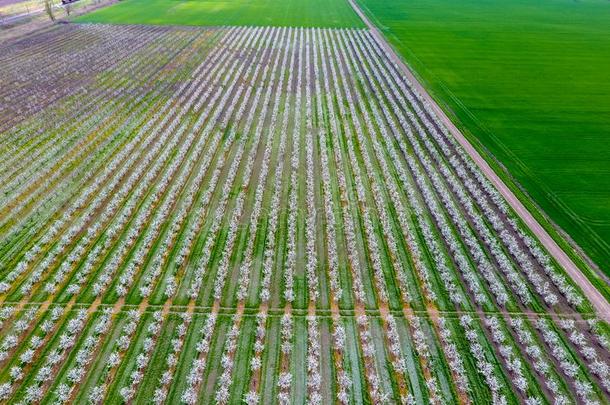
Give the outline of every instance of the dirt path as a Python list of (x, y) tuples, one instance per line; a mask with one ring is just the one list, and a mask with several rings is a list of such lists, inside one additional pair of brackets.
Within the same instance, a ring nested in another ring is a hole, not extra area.
[(19, 3), (27, 1), (25, 0), (0, 0), (0, 7), (4, 7), (10, 5)]
[[(44, 10), (30, 10), (29, 14), (22, 14), (18, 16), (12, 16), (0, 21), (0, 26), (10, 26), (10, 29), (0, 30), (0, 43), (12, 39), (23, 37), (45, 28), (52, 27), (55, 23), (51, 22), (44, 12)], [(108, 6), (119, 0), (101, 0), (97, 3), (82, 5), (76, 3), (73, 7), (69, 19), (59, 4), (55, 8), (56, 17), (58, 21), (68, 21), (72, 18), (96, 10), (96, 9)]]
[(426, 102), (430, 105), (434, 113), (446, 127), (501, 194), (508, 203), (540, 241), (545, 248), (566, 271), (572, 279), (583, 291), (586, 297), (590, 300), (597, 312), (598, 316), (610, 323), (610, 304), (592, 284), (589, 280), (532, 215), (515, 195), (504, 183), (436, 103), (402, 59), (398, 56), (380, 31), (367, 17), (353, 0), (348, 0), (351, 6), (365, 23), (373, 35), (395, 63), (399, 66), (412, 85)]

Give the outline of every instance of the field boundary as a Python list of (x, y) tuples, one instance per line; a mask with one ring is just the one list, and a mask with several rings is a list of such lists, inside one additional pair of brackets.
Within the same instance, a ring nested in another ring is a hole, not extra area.
[(508, 203), (540, 241), (545, 248), (579, 286), (595, 308), (599, 317), (610, 323), (610, 304), (602, 294), (583, 273), (580, 269), (550, 235), (496, 173), (476, 149), (448, 117), (403, 60), (395, 51), (377, 27), (353, 0), (347, 0), (351, 6), (368, 27), (372, 34), (396, 64), (403, 72), (423, 99), (428, 103), (437, 116), (502, 195)]

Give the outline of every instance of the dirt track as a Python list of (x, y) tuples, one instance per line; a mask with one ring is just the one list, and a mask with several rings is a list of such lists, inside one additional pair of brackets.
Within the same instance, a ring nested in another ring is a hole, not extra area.
[(395, 52), (378, 29), (352, 0), (348, 0), (351, 6), (364, 22), (375, 37), (392, 59), (401, 69), (413, 86), (432, 108), (434, 113), (441, 121), (503, 196), (513, 209), (527, 225), (540, 241), (545, 248), (566, 271), (592, 303), (597, 312), (598, 316), (610, 323), (610, 304), (591, 283), (575, 264), (531, 214), (514, 194), (504, 183), (453, 123), (445, 114), (414, 75), (406, 64)]
[(0, 7), (9, 6), (7, 5), (15, 4), (26, 1), (24, 0), (0, 0)]

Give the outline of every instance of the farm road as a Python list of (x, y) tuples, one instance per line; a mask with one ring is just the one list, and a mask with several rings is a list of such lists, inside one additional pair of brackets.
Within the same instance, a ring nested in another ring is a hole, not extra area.
[(459, 130), (446, 115), (400, 57), (396, 53), (379, 30), (368, 18), (356, 3), (352, 0), (348, 0), (351, 6), (365, 23), (373, 35), (384, 49), (393, 62), (399, 66), (407, 78), (425, 101), (430, 105), (436, 115), (452, 134), (510, 205), (536, 236), (547, 250), (563, 268), (567, 271), (569, 275), (578, 285), (591, 302), (596, 310), (599, 317), (610, 323), (610, 304), (569, 257), (557, 244), (554, 240), (538, 222), (515, 195), (504, 183)]
[(2, 7), (10, 5), (19, 3), (25, 1), (23, 0), (0, 0), (0, 7)]

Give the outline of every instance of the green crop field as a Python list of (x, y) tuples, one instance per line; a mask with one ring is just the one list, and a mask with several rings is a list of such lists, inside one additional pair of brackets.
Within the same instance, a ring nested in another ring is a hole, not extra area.
[(471, 0), (456, 2), (448, 0), (359, 0), (359, 4), (403, 55), (438, 100), (457, 116), (462, 125), (494, 155), (552, 219), (566, 231), (606, 273), (610, 274), (610, 31), (610, 3), (606, 1), (546, 0), (542, 1), (516, 0), (503, 1)]
[(310, 0), (306, 2), (299, 0), (256, 0), (234, 1), (184, 0), (129, 0), (81, 17), (76, 21), (83, 22), (126, 24), (186, 25), (203, 26), (245, 25), (264, 26), (268, 25), (306, 27), (362, 27), (363, 23), (345, 0)]

